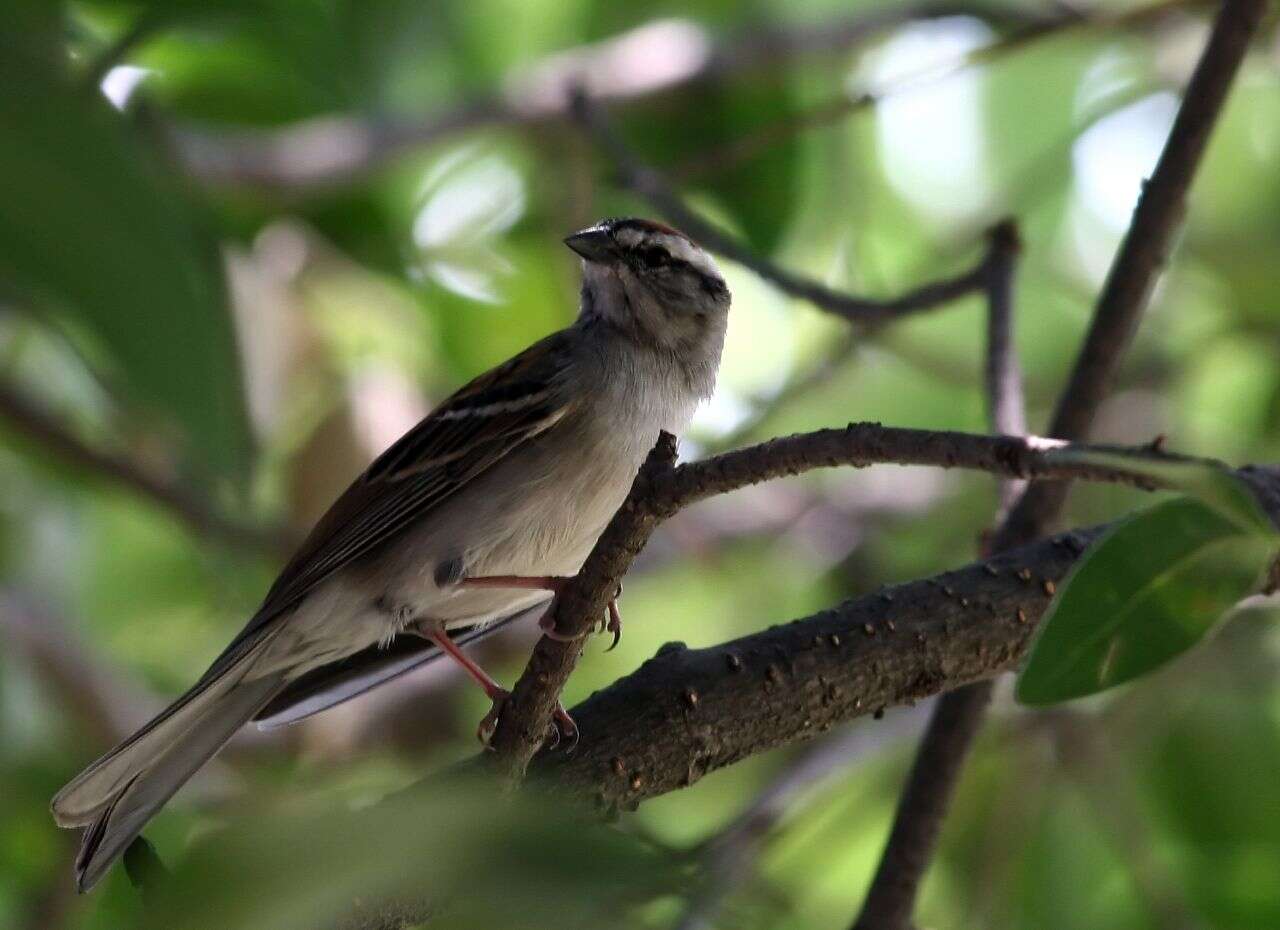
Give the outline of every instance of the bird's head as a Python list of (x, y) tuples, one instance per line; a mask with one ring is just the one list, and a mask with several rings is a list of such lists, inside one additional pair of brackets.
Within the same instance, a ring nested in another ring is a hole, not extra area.
[(601, 319), (657, 347), (684, 354), (714, 350), (717, 360), (722, 343), (731, 296), (723, 278), (712, 257), (680, 231), (651, 220), (635, 218), (609, 219), (569, 236), (564, 242), (583, 259), (582, 317)]

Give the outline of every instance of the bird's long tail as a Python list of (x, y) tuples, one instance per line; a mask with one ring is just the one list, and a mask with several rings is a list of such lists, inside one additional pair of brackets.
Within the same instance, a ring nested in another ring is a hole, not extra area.
[(95, 885), (164, 803), (286, 684), (283, 675), (277, 672), (254, 678), (251, 670), (260, 650), (270, 640), (259, 640), (219, 670), (217, 664), (198, 684), (126, 741), (98, 760), (62, 789), (52, 801), (52, 812), (61, 826), (86, 826), (75, 865), (78, 888), (83, 891)]

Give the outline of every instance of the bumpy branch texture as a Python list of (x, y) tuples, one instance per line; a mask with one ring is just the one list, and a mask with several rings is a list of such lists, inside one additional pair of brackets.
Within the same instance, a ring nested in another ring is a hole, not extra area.
[[(754, 484), (823, 467), (892, 463), (968, 468), (1012, 477), (1052, 479), (1084, 478), (1152, 487), (1150, 479), (1120, 468), (1101, 468), (1078, 460), (1090, 448), (1031, 438), (983, 436), (963, 433), (886, 427), (868, 422), (777, 439), (674, 468), (675, 438), (664, 434), (638, 475), (630, 495), (596, 545), (574, 582), (555, 600), (553, 608), (557, 631), (568, 636), (585, 636), (604, 609), (634, 559), (662, 520), (703, 499)], [(486, 759), (505, 779), (518, 780), (543, 742), (560, 692), (581, 655), (580, 645), (541, 638), (502, 712)], [(1115, 450), (1132, 457), (1136, 465), (1144, 461), (1192, 461), (1152, 450)]]
[(288, 532), (241, 524), (223, 515), (197, 492), (129, 457), (94, 447), (83, 440), (14, 384), (0, 380), (0, 422), (16, 434), (72, 466), (142, 495), (168, 511), (198, 535), (207, 535), (233, 545), (246, 546), (277, 556), (287, 556), (295, 541)]
[[(570, 710), (582, 729), (582, 742), (572, 756), (548, 751), (537, 758), (530, 772), (608, 809), (629, 809), (642, 801), (692, 784), (708, 773), (757, 753), (803, 740), (843, 722), (986, 679), (1015, 667), (1058, 584), (1103, 526), (1061, 534), (931, 578), (885, 588), (808, 617), (710, 648), (690, 649), (672, 643), (631, 674)], [(1265, 509), (1280, 526), (1280, 468), (1243, 468), (1236, 473), (1252, 487)]]

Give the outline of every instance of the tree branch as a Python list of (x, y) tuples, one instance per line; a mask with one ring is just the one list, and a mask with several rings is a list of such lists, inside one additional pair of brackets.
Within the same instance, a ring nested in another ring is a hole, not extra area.
[(706, 248), (750, 269), (788, 295), (805, 300), (826, 311), (859, 325), (881, 324), (915, 313), (931, 309), (981, 290), (986, 280), (987, 256), (983, 257), (971, 268), (950, 277), (927, 283), (899, 297), (878, 300), (855, 296), (833, 290), (814, 280), (788, 271), (759, 255), (687, 207), (673, 187), (659, 172), (643, 163), (618, 134), (594, 100), (579, 90), (574, 96), (574, 116), (616, 167), (618, 183), (643, 199)]
[[(1109, 273), (1074, 370), (1055, 412), (1050, 432), (1067, 440), (1085, 437), (1135, 333), (1145, 305), (1183, 215), (1186, 194), (1230, 86), (1265, 9), (1265, 0), (1224, 0), (1151, 180), (1145, 187), (1129, 229)], [(909, 925), (921, 881), (934, 849), (948, 803), (991, 696), (989, 681), (946, 695), (939, 704), (910, 774), (879, 867), (854, 928), (858, 930), (901, 930)], [(993, 548), (997, 553), (1026, 543), (1044, 533), (1061, 512), (1069, 484), (1037, 482), (1027, 488), (994, 537)]]
[(232, 520), (220, 513), (194, 492), (142, 463), (123, 455), (96, 448), (84, 441), (15, 385), (0, 380), (0, 420), (16, 432), (70, 465), (133, 491), (157, 504), (177, 518), (199, 537), (213, 537), (235, 546), (247, 546), (277, 556), (287, 555), (294, 542), (287, 532), (249, 526)]
[[(674, 642), (632, 673), (571, 709), (583, 732), (575, 753), (538, 752), (561, 686), (577, 660), (580, 649), (543, 638), (499, 719), (492, 752), (479, 759), (510, 780), (520, 777), (519, 761), (532, 755), (532, 773), (555, 789), (593, 803), (606, 812), (633, 808), (643, 800), (688, 786), (708, 773), (754, 754), (811, 738), (837, 724), (995, 675), (1017, 665), (1057, 584), (1088, 545), (1106, 526), (1069, 532), (957, 570), (853, 599), (829, 610), (717, 646), (692, 651)], [(794, 459), (779, 473), (786, 448), (796, 456), (811, 442), (819, 448), (838, 430), (799, 436), (672, 469), (672, 439), (664, 434), (632, 491), (567, 592), (557, 620), (560, 629), (587, 630), (603, 608), (615, 584), (658, 521), (648, 510), (649, 503), (672, 511), (709, 495), (763, 480), (762, 475), (805, 470)], [(1035, 451), (1036, 439), (953, 435), (957, 441), (940, 442), (930, 455), (935, 465), (979, 468), (1001, 474), (1068, 472), (1053, 465), (1054, 449)], [(1245, 468), (1235, 472), (1251, 489), (1263, 510), (1280, 526), (1280, 468)], [(849, 431), (897, 449), (922, 448), (923, 432), (859, 424)], [(424, 777), (407, 791), (435, 791), (440, 774)], [(744, 473), (739, 466), (758, 455), (763, 463), (759, 475)], [(356, 922), (362, 926), (385, 926), (368, 920), (363, 911)], [(925, 456), (916, 452), (910, 460), (923, 465)], [(849, 462), (869, 458), (846, 453)], [(1143, 449), (1139, 457), (1162, 457)]]
[[(636, 479), (629, 496), (598, 541), (575, 580), (554, 601), (551, 609), (556, 629), (565, 636), (584, 636), (590, 631), (634, 559), (659, 524), (683, 508), (710, 497), (765, 481), (826, 467), (889, 463), (967, 468), (1016, 477), (1085, 478), (1151, 488), (1154, 482), (1137, 471), (1086, 465), (1075, 458), (1080, 453), (1104, 449), (1074, 446), (1029, 437), (1000, 437), (888, 427), (865, 423), (777, 439), (674, 468), (675, 439), (664, 433)], [(500, 715), (486, 760), (505, 780), (517, 782), (543, 743), (560, 693), (581, 654), (581, 643), (564, 643), (542, 636)], [(1150, 449), (1109, 449), (1133, 457), (1136, 466), (1145, 461), (1193, 461)]]
[[(954, 790), (991, 698), (991, 686), (983, 681), (943, 695), (936, 704), (898, 802), (892, 828), (854, 929), (903, 927), (909, 924), (918, 885), (926, 869)], [(994, 432), (1025, 433), (1025, 412), (1020, 373), (1013, 341), (1013, 283), (1019, 246), (1016, 227), (1008, 221), (992, 230), (985, 280), (988, 307), (985, 376), (988, 421)], [(999, 523), (1003, 521), (1025, 482), (1007, 479), (1000, 481)]]
[[(1000, 436), (883, 426), (877, 423), (851, 423), (843, 429), (826, 429), (778, 438), (677, 467), (652, 479), (642, 503), (665, 519), (685, 507), (714, 496), (770, 480), (797, 475), (820, 468), (844, 466), (857, 467), (887, 464), (959, 468), (1010, 477), (1064, 481), (1073, 479), (1125, 484), (1151, 491), (1158, 484), (1142, 472), (1146, 463), (1196, 463), (1220, 465), (1217, 461), (1179, 455), (1151, 448), (1063, 443), (1038, 437)], [(1100, 453), (1117, 454), (1133, 461), (1133, 469), (1092, 465), (1078, 459)]]
[[(755, 754), (806, 740), (840, 723), (987, 679), (1017, 666), (1058, 583), (1104, 527), (1072, 530), (927, 579), (887, 587), (812, 615), (712, 647), (689, 650), (679, 643), (668, 644), (643, 666), (571, 709), (583, 732), (575, 753), (544, 752), (535, 759), (530, 773), (608, 810), (633, 809), (639, 802), (686, 787), (711, 772)], [(1265, 511), (1280, 526), (1280, 468), (1245, 467), (1235, 473), (1253, 489)]]
[(664, 431), (642, 467), (627, 498), (598, 541), (574, 581), (555, 598), (549, 611), (556, 630), (563, 636), (580, 638), (573, 642), (558, 641), (544, 635), (537, 642), (525, 670), (503, 706), (489, 747), (493, 753), (485, 757), (499, 776), (511, 784), (520, 782), (532, 757), (541, 749), (560, 695), (582, 652), (582, 640), (591, 630), (609, 600), (617, 590), (625, 573), (660, 521), (659, 510), (647, 503), (658, 496), (652, 486), (659, 477), (672, 474), (676, 455), (676, 438)]
[[(1266, 0), (1224, 0), (1207, 43), (1189, 83), (1168, 138), (1151, 178), (1144, 186), (1131, 223), (1099, 296), (1091, 324), (1067, 386), (1061, 395), (1048, 431), (1052, 436), (1070, 440), (1085, 439), (1134, 335), (1153, 286), (1164, 265), (1184, 215), (1187, 194), (1231, 85), (1266, 9)], [(1032, 486), (1011, 513), (1003, 535), (1011, 542), (1039, 536), (1062, 508), (1068, 484)]]
[[(1020, 248), (1016, 224), (1009, 219), (995, 226), (989, 234), (991, 244), (987, 255), (985, 288), (988, 304), (986, 350), (984, 375), (989, 427), (993, 433), (1017, 436), (1026, 434), (1026, 415), (1021, 372), (1014, 343), (1013, 290), (1016, 261)], [(1021, 481), (1004, 479), (1000, 484), (1000, 519), (1015, 501), (1022, 488)]]

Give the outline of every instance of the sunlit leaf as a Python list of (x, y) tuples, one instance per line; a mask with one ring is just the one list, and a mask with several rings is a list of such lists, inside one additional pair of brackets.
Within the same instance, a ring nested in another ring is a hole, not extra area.
[(1235, 521), (1195, 499), (1179, 498), (1134, 515), (1104, 537), (1085, 555), (1049, 609), (1017, 684), (1016, 697), (1025, 704), (1047, 704), (1095, 693), (1151, 671), (1197, 643), (1230, 607), (1254, 589), (1274, 554), (1276, 540), (1245, 530)]
[(496, 238), (509, 230), (525, 211), (524, 181), (509, 163), (496, 154), (479, 155), (473, 146), (454, 152), (431, 169), (421, 183), (420, 198), (422, 202), (413, 222), (412, 237), (420, 256), (422, 272), (452, 292), (470, 299), (494, 303), (502, 299), (497, 280), (512, 275), (511, 263), (499, 252)]

